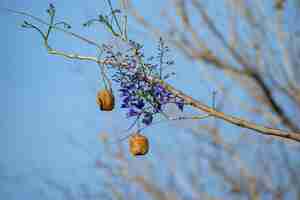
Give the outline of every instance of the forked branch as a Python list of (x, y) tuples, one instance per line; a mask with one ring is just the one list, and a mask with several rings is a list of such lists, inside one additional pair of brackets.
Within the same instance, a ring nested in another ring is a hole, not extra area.
[[(235, 125), (241, 127), (249, 129), (255, 131), (260, 134), (265, 135), (274, 136), (300, 142), (300, 133), (284, 131), (285, 130), (276, 129), (259, 125), (251, 122), (244, 119), (228, 115), (222, 112), (220, 112), (209, 106), (208, 106), (177, 89), (160, 79), (152, 77), (145, 77), (149, 81), (155, 83), (159, 83), (165, 87), (169, 91), (180, 98), (184, 99), (185, 103), (193, 107), (214, 117), (218, 118)], [(61, 53), (52, 53), (54, 54), (63, 56), (72, 59), (95, 61), (97, 63), (119, 67), (127, 67), (127, 63), (115, 63), (111, 61), (107, 60), (97, 60), (97, 58), (89, 57), (83, 57), (76, 55), (76, 56), (72, 54), (68, 55), (60, 52)]]
[[(164, 87), (164, 88), (175, 96), (183, 99), (185, 104), (193, 107), (209, 115), (223, 120), (234, 125), (252, 130), (260, 134), (264, 135), (268, 135), (300, 142), (300, 133), (284, 131), (279, 129), (271, 128), (259, 125), (246, 120), (241, 118), (231, 116), (224, 113), (220, 112), (213, 108), (204, 104), (170, 85), (160, 78), (152, 76), (146, 76), (142, 78), (151, 83), (156, 84), (156, 83)], [(73, 59), (86, 61), (90, 61), (103, 65), (107, 65), (111, 66), (115, 68), (124, 68), (129, 67), (127, 62), (117, 62), (112, 59), (104, 59), (102, 60), (96, 57), (88, 56), (82, 56), (78, 54), (74, 54), (66, 53), (62, 51), (58, 51), (50, 47), (48, 43), (48, 38), (49, 34), (43, 35), (43, 32), (38, 31), (42, 34), (44, 40), (44, 44), (49, 54), (61, 56), (68, 59)], [(70, 31), (62, 28), (60, 28), (51, 23), (47, 23), (33, 16), (23, 12), (8, 10), (8, 11), (23, 15), (30, 17), (43, 24), (48, 26), (49, 33), (51, 28), (56, 29), (83, 41), (98, 48), (102, 48), (101, 46), (94, 42)], [(30, 28), (36, 28), (32, 26)]]

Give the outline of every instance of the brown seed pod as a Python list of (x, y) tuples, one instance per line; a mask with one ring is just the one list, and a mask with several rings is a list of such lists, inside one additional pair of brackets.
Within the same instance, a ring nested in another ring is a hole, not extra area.
[(96, 101), (102, 111), (109, 111), (113, 110), (114, 106), (114, 97), (111, 91), (110, 91), (106, 89), (102, 90), (97, 93)]
[(132, 134), (129, 139), (129, 143), (130, 151), (133, 156), (139, 156), (147, 154), (149, 149), (149, 143), (147, 137), (144, 136), (139, 133), (134, 133), (136, 134)]

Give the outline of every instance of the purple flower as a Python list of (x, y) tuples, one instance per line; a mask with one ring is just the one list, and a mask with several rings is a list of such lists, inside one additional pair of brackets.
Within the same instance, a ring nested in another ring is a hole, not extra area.
[(182, 102), (176, 102), (177, 107), (182, 111), (183, 111), (184, 105), (184, 103)]
[(161, 85), (156, 85), (154, 88), (154, 94), (156, 97), (161, 96), (164, 94), (165, 90)]
[(126, 96), (123, 100), (121, 107), (122, 108), (129, 108), (130, 106), (129, 102), (130, 104), (130, 97), (128, 96)]
[(130, 48), (122, 55), (117, 49), (115, 53), (113, 47), (106, 47), (106, 59), (113, 62), (116, 58), (121, 59), (122, 63), (126, 63), (127, 67), (121, 67), (114, 71), (113, 79), (119, 86), (120, 96), (122, 100), (121, 107), (127, 109), (127, 117), (140, 117), (142, 123), (149, 126), (153, 121), (154, 115), (163, 111), (166, 104), (173, 103), (182, 111), (184, 107), (184, 100), (174, 95), (165, 88), (162, 84), (149, 81), (148, 77), (159, 78), (163, 80), (167, 79), (173, 73), (163, 74), (163, 69), (168, 65), (172, 65), (174, 61), (167, 59), (163, 59), (169, 50), (167, 46), (164, 43), (162, 39), (160, 39), (158, 51), (158, 55), (150, 57), (149, 59), (145, 58), (143, 51), (143, 46), (133, 41), (130, 41)]
[(143, 118), (142, 121), (145, 125), (150, 125), (152, 123), (153, 119), (153, 115), (150, 113), (145, 113)]
[(128, 114), (127, 112), (127, 117), (131, 117), (139, 115), (140, 113), (135, 110), (131, 108), (130, 107)]
[(138, 102), (134, 104), (138, 109), (143, 109), (143, 108), (145, 105), (143, 101), (144, 100), (139, 100)]
[(125, 96), (129, 96), (130, 94), (128, 90), (129, 89), (123, 89), (123, 88), (119, 90), (121, 93), (120, 97), (121, 95), (121, 97)]

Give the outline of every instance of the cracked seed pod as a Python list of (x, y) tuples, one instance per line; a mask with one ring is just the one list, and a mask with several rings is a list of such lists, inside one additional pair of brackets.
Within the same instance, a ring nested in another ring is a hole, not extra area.
[(149, 149), (149, 143), (147, 137), (144, 136), (139, 133), (134, 133), (136, 134), (131, 135), (129, 139), (129, 145), (130, 151), (133, 156), (139, 156), (147, 154)]
[(114, 97), (111, 91), (110, 91), (106, 89), (102, 90), (97, 93), (96, 101), (100, 108), (100, 110), (105, 111), (112, 111), (114, 107)]

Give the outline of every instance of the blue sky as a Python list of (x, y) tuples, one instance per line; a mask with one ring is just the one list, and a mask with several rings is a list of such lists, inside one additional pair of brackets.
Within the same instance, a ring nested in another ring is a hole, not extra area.
[[(48, 55), (38, 34), (30, 30), (23, 30), (20, 26), (24, 17), (9, 13), (0, 10), (0, 23), (2, 27), (0, 42), (2, 46), (1, 50), (0, 87), (2, 95), (0, 102), (0, 131), (2, 138), (0, 142), (0, 197), (9, 200), (17, 200), (21, 198), (32, 199), (62, 199), (61, 193), (56, 192), (55, 186), (49, 187), (45, 180), (56, 182), (66, 186), (76, 193), (83, 183), (92, 191), (103, 190), (102, 179), (109, 178), (102, 175), (95, 167), (95, 161), (99, 156), (110, 161), (110, 157), (106, 156), (98, 139), (100, 133), (108, 133), (111, 141), (115, 141), (122, 136), (121, 131), (127, 128), (130, 124), (130, 120), (125, 120), (125, 113), (119, 109), (109, 113), (100, 112), (95, 103), (95, 94), (103, 86), (100, 80), (97, 65), (85, 62), (66, 60), (60, 57)], [(160, 164), (154, 167), (158, 177), (163, 177), (165, 169), (159, 168), (172, 159), (177, 155), (187, 155), (192, 152), (195, 144), (189, 132), (189, 125), (184, 122), (158, 125), (144, 131), (154, 146), (147, 157), (138, 160), (128, 157), (132, 163), (142, 163), (149, 160)], [(56, 6), (59, 18), (68, 22), (73, 26), (72, 30), (99, 42), (111, 40), (110, 35), (98, 26), (91, 28), (83, 28), (82, 23), (108, 10), (103, 1), (89, 1), (87, 5), (86, 1), (50, 1)], [(200, 78), (203, 69), (194, 63), (188, 63), (179, 53), (174, 52), (176, 77), (171, 83), (188, 94), (209, 104), (211, 103), (211, 93), (215, 88)], [(81, 53), (85, 55), (95, 55), (94, 48), (60, 33), (53, 35), (50, 41), (54, 47), (67, 51)], [(0, 7), (9, 8), (28, 12), (46, 19), (45, 11), (49, 2), (45, 0), (33, 1), (1, 0)], [(146, 53), (151, 53), (156, 47), (155, 41), (132, 21), (130, 23), (131, 36), (145, 45)], [(159, 15), (153, 15), (158, 11), (156, 1), (135, 1), (135, 5), (140, 9), (141, 13), (153, 23), (160, 25)], [(192, 162), (186, 157), (187, 161), (179, 162), (177, 177), (180, 181), (182, 172), (193, 167), (185, 164)], [(222, 124), (229, 135), (241, 130), (230, 125)], [(231, 92), (243, 100), (248, 97), (235, 87)], [(234, 113), (239, 112), (239, 107), (229, 107), (229, 112)], [(171, 152), (170, 157), (159, 156), (162, 151)], [(125, 142), (113, 145), (124, 145), (126, 150)], [(185, 189), (184, 181), (180, 185)], [(239, 113), (242, 117), (246, 113)]]
[[(30, 199), (40, 199), (39, 189), (46, 188), (41, 179), (46, 176), (71, 186), (81, 183), (92, 183), (96, 180), (94, 167), (95, 157), (99, 152), (97, 136), (101, 130), (112, 129), (112, 119), (116, 114), (103, 114), (98, 111), (95, 102), (95, 92), (100, 87), (97, 75), (97, 69), (95, 65), (78, 62), (66, 61), (62, 58), (49, 56), (43, 47), (42, 42), (36, 33), (18, 28), (24, 17), (12, 15), (1, 11), (1, 24), (5, 24), (1, 36), (1, 43), (5, 48), (1, 49), (1, 88), (3, 92), (0, 109), (1, 113), (0, 129), (3, 137), (0, 143), (1, 169), (1, 176), (6, 177), (1, 184), (0, 197), (6, 199), (19, 199), (24, 196)], [(57, 6), (59, 15), (67, 18), (78, 30), (82, 22), (87, 19), (92, 7), (80, 3), (76, 5), (70, 2), (63, 3), (53, 2)], [(44, 10), (48, 7), (48, 1), (1, 1), (1, 6), (30, 12), (39, 16), (46, 17)], [(67, 37), (61, 36), (54, 42), (69, 50), (78, 51), (82, 50), (88, 53), (92, 51), (71, 40), (66, 43)], [(71, 139), (89, 148), (93, 155), (88, 155), (84, 150), (71, 144)], [(45, 195), (51, 197), (52, 192)]]
[[(101, 148), (98, 138), (99, 133), (108, 132), (113, 140), (120, 138), (120, 132), (129, 126), (129, 121), (124, 120), (125, 114), (118, 109), (111, 113), (100, 113), (95, 103), (95, 94), (102, 86), (98, 74), (98, 70), (95, 64), (66, 60), (62, 58), (48, 55), (42, 44), (42, 40), (37, 33), (30, 30), (23, 30), (20, 26), (24, 18), (1, 10), (0, 15), (0, 22), (3, 26), (0, 41), (4, 48), (1, 48), (1, 70), (0, 75), (2, 96), (0, 110), (0, 130), (2, 137), (0, 141), (0, 177), (1, 182), (0, 193), (1, 198), (9, 200), (19, 199), (23, 197), (30, 199), (59, 199), (61, 194), (53, 192), (43, 181), (49, 179), (76, 190), (80, 184), (85, 184), (93, 190), (96, 186), (96, 182), (104, 178), (97, 175), (97, 171), (94, 166), (97, 156), (101, 155)], [(83, 29), (80, 24), (106, 10), (104, 3), (91, 2), (87, 4), (82, 1), (51, 1), (57, 7), (58, 17), (67, 21), (74, 26), (72, 30), (100, 41), (109, 39), (109, 34), (99, 29), (102, 27)], [(1, 7), (14, 9), (29, 12), (35, 15), (46, 18), (45, 10), (48, 5), (48, 1), (1, 1)], [(68, 51), (94, 55), (94, 50), (82, 43), (58, 33), (52, 36), (51, 41), (54, 47)], [(150, 38), (140, 35), (137, 29), (136, 33), (144, 43), (152, 49), (156, 46)], [(174, 130), (168, 126), (153, 127), (150, 132), (168, 132)], [(149, 10), (154, 9), (154, 4), (146, 3), (140, 7)], [(163, 145), (172, 145), (170, 139), (166, 134)], [(147, 159), (153, 159), (156, 150), (152, 150)], [(177, 84), (184, 80), (180, 74), (177, 78)], [(191, 92), (191, 87), (185, 87)], [(149, 137), (158, 137), (157, 134)]]

